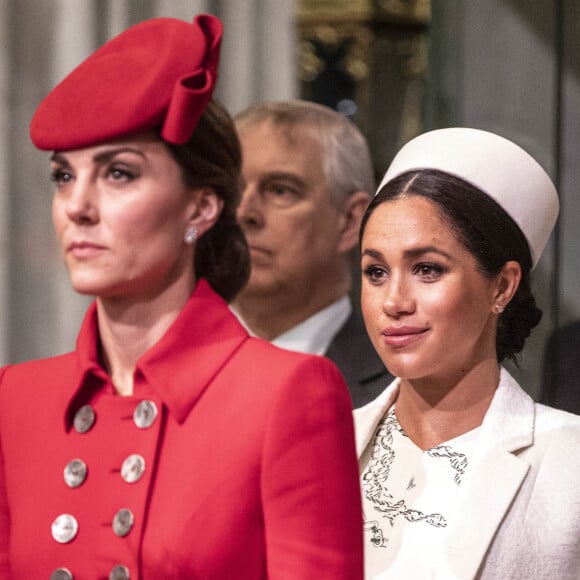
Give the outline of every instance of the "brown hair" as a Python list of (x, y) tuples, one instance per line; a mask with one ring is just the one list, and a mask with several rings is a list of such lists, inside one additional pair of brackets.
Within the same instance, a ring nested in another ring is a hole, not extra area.
[(241, 149), (233, 121), (224, 107), (213, 99), (205, 109), (189, 141), (183, 145), (165, 144), (182, 169), (183, 179), (186, 185), (193, 188), (209, 187), (214, 190), (223, 202), (223, 210), (215, 225), (197, 241), (195, 259), (195, 275), (206, 279), (217, 293), (227, 301), (231, 301), (248, 280), (250, 269), (250, 260), (248, 248), (243, 233), (236, 220), (236, 210), (241, 198), (240, 180), (241, 166)]

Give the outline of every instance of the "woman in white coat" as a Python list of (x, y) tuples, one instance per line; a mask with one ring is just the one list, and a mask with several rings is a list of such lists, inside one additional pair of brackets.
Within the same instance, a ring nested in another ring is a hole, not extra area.
[(540, 579), (577, 580), (580, 576), (580, 417), (536, 404), (500, 364), (516, 356), (541, 315), (530, 289), (530, 274), (541, 255), (558, 215), (558, 197), (554, 186), (541, 166), (516, 144), (494, 134), (473, 129), (455, 128), (427, 132), (405, 145), (394, 160), (364, 218), (361, 230), (362, 272), (362, 308), (369, 336), (390, 373), (398, 377), (378, 399), (355, 411), (364, 513), (366, 579)]

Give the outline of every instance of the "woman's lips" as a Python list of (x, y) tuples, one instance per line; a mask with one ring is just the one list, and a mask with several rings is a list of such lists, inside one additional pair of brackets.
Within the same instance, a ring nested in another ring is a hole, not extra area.
[(385, 343), (390, 346), (397, 347), (402, 347), (413, 343), (423, 338), (429, 329), (426, 328), (403, 326), (405, 327), (389, 328), (382, 332)]
[(96, 254), (100, 253), (105, 249), (104, 246), (91, 242), (85, 241), (77, 241), (70, 244), (67, 249), (68, 253), (78, 258), (83, 258), (90, 257)]

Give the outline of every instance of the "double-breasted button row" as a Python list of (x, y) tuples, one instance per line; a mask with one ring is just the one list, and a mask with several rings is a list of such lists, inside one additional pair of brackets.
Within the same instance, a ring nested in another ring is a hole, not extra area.
[[(60, 514), (53, 522), (51, 528), (52, 537), (57, 542), (63, 544), (69, 543), (77, 536), (79, 527), (77, 520), (72, 514)], [(133, 512), (129, 509), (123, 508), (116, 513), (112, 523), (112, 529), (115, 535), (119, 537), (123, 537), (129, 534), (133, 527), (135, 520)]]
[[(78, 535), (79, 525), (74, 515), (64, 513), (60, 515), (53, 521), (51, 529), (53, 540), (63, 544), (71, 542)], [(135, 483), (141, 479), (146, 469), (146, 463), (144, 457), (138, 454), (130, 454), (123, 462), (121, 469), (121, 478), (128, 483)], [(140, 429), (146, 429), (152, 426), (158, 416), (158, 407), (153, 401), (143, 400), (137, 405), (133, 414), (133, 420), (136, 427)], [(88, 472), (87, 466), (82, 459), (74, 458), (65, 467), (63, 473), (64, 482), (68, 487), (73, 488), (79, 487), (85, 482)], [(126, 508), (122, 508), (116, 513), (112, 523), (112, 531), (116, 536), (121, 537), (127, 536), (134, 527), (135, 520), (133, 512)], [(96, 422), (96, 414), (92, 406), (87, 404), (79, 408), (74, 416), (73, 425), (75, 430), (81, 434), (89, 432)], [(110, 571), (109, 580), (126, 580), (131, 579), (129, 569), (123, 565), (117, 565)], [(73, 580), (73, 574), (66, 568), (62, 567), (55, 570), (51, 575), (51, 580)]]
[[(153, 401), (143, 400), (136, 407), (133, 415), (133, 419), (136, 426), (141, 429), (149, 428), (155, 421), (158, 415), (158, 410), (157, 406)], [(96, 414), (93, 408), (87, 404), (79, 408), (76, 413), (73, 422), (74, 429), (79, 433), (83, 434), (91, 430), (96, 420)]]
[[(129, 570), (126, 566), (122, 565), (114, 566), (109, 575), (109, 580), (130, 580), (130, 574)], [(54, 570), (50, 577), (50, 580), (74, 580), (74, 576), (68, 569), (64, 568), (59, 568)]]
[[(145, 460), (140, 454), (132, 454), (125, 459), (121, 468), (121, 475), (124, 481), (128, 483), (134, 483), (140, 480), (145, 471)], [(86, 479), (88, 470), (86, 464), (80, 459), (73, 459), (65, 466), (63, 474), (66, 485), (71, 488), (75, 488), (81, 486)]]

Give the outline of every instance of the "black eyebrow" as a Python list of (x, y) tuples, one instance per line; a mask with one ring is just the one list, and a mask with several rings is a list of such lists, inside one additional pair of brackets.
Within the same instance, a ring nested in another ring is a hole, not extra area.
[[(404, 251), (404, 257), (407, 258), (416, 259), (428, 253), (435, 253), (451, 260), (451, 256), (446, 252), (434, 246), (422, 246)], [(362, 256), (368, 256), (374, 259), (384, 260), (384, 255), (380, 251), (369, 248), (362, 252)]]
[(68, 166), (69, 164), (67, 159), (65, 155), (61, 153), (57, 152), (56, 152), (51, 155), (50, 160), (52, 162), (53, 162)]
[[(119, 147), (115, 147), (96, 153), (93, 157), (93, 161), (101, 164), (109, 161), (117, 155), (121, 153), (128, 152), (136, 154), (145, 159), (146, 155), (139, 149), (128, 146), (121, 146)], [(50, 159), (53, 162), (59, 163), (68, 167), (70, 164), (65, 154), (61, 152), (54, 152)]]
[(109, 161), (117, 155), (121, 153), (127, 152), (136, 154), (145, 159), (146, 155), (139, 149), (127, 146), (116, 148), (106, 150), (102, 152), (96, 154), (92, 159), (97, 162), (102, 163)]
[(362, 256), (368, 256), (374, 259), (381, 260), (385, 257), (383, 255), (381, 252), (371, 249), (366, 249), (362, 252)]
[(429, 253), (433, 253), (438, 254), (448, 259), (452, 258), (448, 253), (441, 249), (435, 246), (421, 246), (423, 247), (414, 248), (410, 250), (406, 250), (404, 253), (405, 256), (409, 258), (416, 258), (420, 257), (425, 254)]

